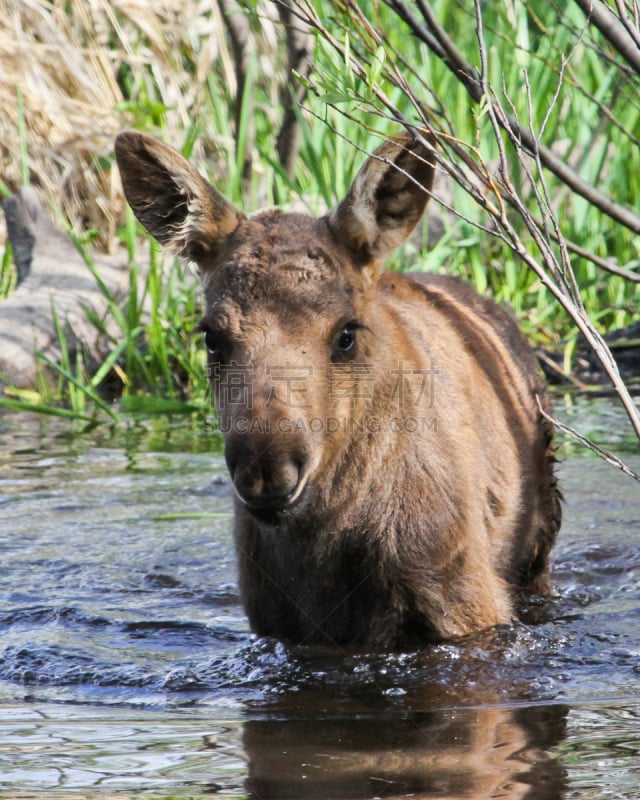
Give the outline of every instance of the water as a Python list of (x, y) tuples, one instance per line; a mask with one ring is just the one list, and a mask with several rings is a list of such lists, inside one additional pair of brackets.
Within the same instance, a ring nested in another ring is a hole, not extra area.
[[(62, 424), (5, 415), (0, 420), (0, 798), (112, 798), (119, 797), (350, 798), (640, 798), (640, 495), (637, 484), (598, 460), (566, 444), (560, 473), (566, 498), (565, 521), (553, 559), (554, 597), (532, 608), (526, 621), (416, 653), (381, 655), (292, 647), (251, 636), (238, 600), (231, 535), (230, 494), (217, 438), (163, 421), (149, 422), (114, 436), (106, 430), (71, 438)], [(565, 418), (614, 445), (637, 470), (640, 462), (620, 412), (605, 401), (564, 412)]]

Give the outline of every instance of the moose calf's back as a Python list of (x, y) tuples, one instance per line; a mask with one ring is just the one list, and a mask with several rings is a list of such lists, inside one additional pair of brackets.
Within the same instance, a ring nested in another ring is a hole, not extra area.
[(146, 135), (126, 131), (117, 138), (116, 152), (127, 198), (139, 219), (160, 242), (198, 264), (204, 287), (205, 310), (201, 326), (209, 354), (211, 381), (236, 498), (235, 533), (242, 597), (254, 631), (294, 641), (398, 647), (456, 636), (512, 619), (519, 592), (548, 592), (548, 558), (560, 521), (559, 494), (553, 473), (552, 430), (539, 409), (547, 407), (546, 393), (527, 343), (508, 314), (458, 280), (442, 276), (405, 276), (383, 270), (380, 260), (407, 237), (424, 211), (434, 172), (432, 150), (408, 137), (385, 143), (364, 165), (343, 201), (322, 219), (271, 211), (249, 218), (233, 207), (176, 152)]

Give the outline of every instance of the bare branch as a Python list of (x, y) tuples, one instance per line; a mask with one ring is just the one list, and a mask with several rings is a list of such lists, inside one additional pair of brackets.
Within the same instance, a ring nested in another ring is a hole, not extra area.
[[(487, 52), (483, 38), (481, 9), (476, 0), (478, 44), (483, 69), (463, 72), (474, 88), (467, 91), (478, 99), (491, 122), (494, 140), (499, 152), (499, 168), (490, 168), (483, 159), (479, 148), (464, 141), (454, 135), (443, 104), (438, 103), (437, 94), (414, 71), (401, 69), (403, 60), (385, 64), (384, 80), (403, 93), (417, 114), (421, 124), (408, 119), (377, 82), (367, 86), (367, 93), (357, 96), (358, 101), (380, 116), (396, 120), (419, 136), (435, 136), (440, 146), (435, 156), (439, 166), (457, 182), (489, 216), (493, 224), (485, 226), (472, 219), (467, 221), (504, 242), (533, 273), (567, 314), (594, 354), (621, 400), (636, 434), (640, 439), (640, 416), (609, 347), (586, 313), (569, 257), (570, 251), (591, 258), (603, 268), (638, 282), (638, 276), (590, 253), (566, 240), (551, 203), (550, 192), (545, 183), (543, 167), (549, 168), (549, 150), (543, 146), (533, 128), (533, 113), (528, 128), (515, 121), (515, 107), (508, 114), (488, 79)], [(356, 3), (346, 0), (342, 7), (348, 16), (348, 47), (327, 29), (308, 0), (294, 0), (297, 9), (341, 56), (351, 72), (366, 81), (372, 46), (376, 48), (382, 43), (389, 53), (393, 51), (383, 30), (375, 30), (370, 21), (363, 22)], [(509, 173), (515, 157), (530, 180), (537, 200), (540, 219), (533, 215), (511, 181)], [(443, 33), (439, 25), (427, 32), (444, 58), (455, 60), (450, 39), (437, 39)], [(406, 76), (417, 78), (420, 86), (435, 96), (438, 107), (435, 112), (419, 99)], [(509, 212), (513, 209), (535, 245), (538, 255), (534, 256), (519, 234)], [(388, 7), (403, 9), (403, 19), (415, 19), (401, 0), (382, 0)], [(559, 87), (565, 76), (566, 61), (559, 73), (554, 102), (559, 96)], [(363, 60), (354, 57), (357, 39), (364, 54)], [(420, 10), (430, 9), (426, 0), (420, 0)], [(504, 131), (514, 150), (507, 152)], [(538, 168), (534, 176), (529, 155)], [(633, 230), (640, 220), (633, 215)], [(340, 106), (339, 112), (349, 117), (349, 113)], [(462, 62), (456, 59), (459, 76)], [(561, 167), (574, 174), (564, 162)]]
[[(521, 126), (517, 120), (509, 115), (503, 113), (499, 124), (510, 134), (513, 140), (530, 153), (538, 153), (542, 164), (554, 174), (573, 191), (611, 218), (635, 233), (640, 233), (640, 217), (629, 209), (617, 203), (580, 177), (575, 171), (559, 158), (548, 148), (536, 139), (532, 132)], [(429, 35), (424, 39), (423, 34), (424, 25), (412, 30), (414, 34), (421, 37), (428, 47), (434, 38), (438, 45), (433, 51), (449, 68), (463, 84), (472, 99), (477, 103), (483, 96), (476, 70), (466, 60), (438, 25), (431, 27), (430, 22), (434, 17), (431, 7), (425, 0), (421, 0), (420, 8), (427, 11), (425, 18)], [(388, 5), (397, 10), (404, 20), (413, 18), (401, 0), (384, 0)], [(440, 40), (439, 35), (444, 35), (444, 43)], [(486, 99), (491, 102), (490, 95)]]
[[(504, 212), (497, 221), (507, 234), (513, 248), (535, 273), (567, 312), (590, 346), (609, 377), (621, 400), (636, 434), (640, 440), (640, 414), (621, 376), (616, 362), (606, 342), (587, 317), (579, 297), (563, 291), (554, 281), (550, 280), (546, 272), (527, 251)], [(535, 222), (516, 193), (512, 193), (513, 203), (517, 206), (523, 221), (527, 227), (552, 275), (558, 276), (563, 274), (553, 253), (548, 246), (547, 240), (541, 235)], [(500, 132), (499, 116), (503, 111), (500, 105), (488, 99), (488, 112), (494, 128), (497, 143), (500, 150), (502, 170), (508, 173), (506, 158)], [(475, 0), (479, 46), (483, 65), (482, 74), (482, 89), (488, 93), (490, 89), (486, 79), (486, 49), (484, 45), (482, 29), (482, 16), (479, 0)], [(564, 267), (572, 277), (571, 283), (575, 287), (575, 281), (570, 264), (565, 263)], [(553, 220), (556, 231), (560, 231), (557, 221)]]
[(633, 470), (615, 455), (605, 450), (595, 443), (572, 428), (546, 412), (538, 400), (539, 408), (541, 415), (555, 426), (559, 430), (563, 433), (575, 439), (602, 459), (636, 481), (640, 482), (640, 475)]
[(615, 0), (615, 2), (620, 20), (622, 24), (633, 40), (638, 48), (640, 48), (640, 32), (637, 19), (633, 22), (629, 16), (625, 4), (619, 0)]
[(635, 71), (640, 76), (640, 50), (637, 42), (630, 36), (629, 32), (608, 6), (599, 0), (575, 0), (589, 21), (593, 23), (607, 40)]

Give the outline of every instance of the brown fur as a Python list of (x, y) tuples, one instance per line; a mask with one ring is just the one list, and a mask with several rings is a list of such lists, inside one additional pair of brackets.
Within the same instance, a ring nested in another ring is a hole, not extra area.
[[(506, 312), (454, 278), (422, 274), (405, 276), (383, 270), (379, 260), (406, 238), (423, 212), (434, 175), (430, 149), (407, 138), (385, 144), (366, 162), (343, 201), (322, 219), (271, 211), (248, 220), (202, 179), (176, 152), (145, 135), (126, 131), (117, 138), (116, 152), (126, 194), (137, 216), (162, 243), (198, 262), (206, 302), (202, 328), (211, 349), (212, 388), (226, 442), (226, 457), (237, 495), (235, 532), (242, 595), (251, 626), (258, 633), (295, 641), (397, 647), (458, 636), (512, 619), (518, 593), (549, 591), (548, 558), (560, 521), (559, 493), (553, 473), (552, 429), (539, 412), (549, 404), (528, 344)], [(238, 397), (229, 398), (232, 376), (241, 383)]]

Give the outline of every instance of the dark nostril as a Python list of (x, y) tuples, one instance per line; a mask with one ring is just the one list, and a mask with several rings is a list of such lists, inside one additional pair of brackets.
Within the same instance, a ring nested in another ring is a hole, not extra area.
[(294, 492), (299, 482), (300, 472), (299, 466), (297, 462), (287, 462), (281, 466), (280, 470), (276, 470), (269, 476), (265, 476), (265, 489), (275, 494), (284, 495), (290, 494)]

